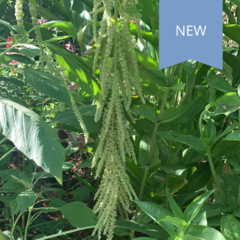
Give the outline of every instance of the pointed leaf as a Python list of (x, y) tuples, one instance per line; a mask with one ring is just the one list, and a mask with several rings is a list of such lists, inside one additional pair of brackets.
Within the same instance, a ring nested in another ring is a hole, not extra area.
[(60, 143), (59, 143), (57, 135), (50, 126), (43, 121), (37, 114), (30, 110), (16, 103), (6, 99), (0, 98), (0, 111), (2, 115), (0, 119), (0, 132), (13, 142), (16, 147), (22, 152), (30, 159), (34, 160), (38, 166), (42, 167), (46, 172), (51, 173), (61, 184), (62, 176), (62, 167), (65, 157), (64, 149)]
[(184, 212), (184, 216), (186, 221), (187, 221), (189, 225), (191, 222), (196, 216), (200, 210), (204, 203), (207, 199), (215, 190), (215, 189), (208, 192), (206, 192), (200, 196), (193, 200), (193, 201), (187, 208)]
[(191, 227), (190, 227), (187, 232), (184, 236), (184, 239), (189, 240), (194, 240), (192, 239), (201, 240), (226, 240), (222, 234), (218, 231), (213, 228), (204, 226), (196, 225)]
[(56, 99), (71, 106), (71, 102), (70, 97), (67, 90), (60, 80), (54, 76), (49, 73), (34, 69), (23, 69), (25, 76), (27, 82), (38, 91), (47, 95), (48, 96)]
[(18, 195), (16, 199), (18, 206), (19, 209), (22, 214), (27, 208), (32, 207), (35, 201), (37, 196), (36, 196), (35, 192), (31, 190), (27, 190), (27, 191), (22, 192)]
[(240, 239), (240, 225), (239, 221), (236, 218), (229, 214), (227, 214), (221, 218), (221, 231), (227, 240)]
[(188, 225), (187, 222), (183, 221), (185, 220), (179, 219), (181, 218), (166, 216), (168, 217), (163, 217), (157, 220), (157, 222), (167, 222), (172, 224), (178, 227), (179, 228), (186, 229)]

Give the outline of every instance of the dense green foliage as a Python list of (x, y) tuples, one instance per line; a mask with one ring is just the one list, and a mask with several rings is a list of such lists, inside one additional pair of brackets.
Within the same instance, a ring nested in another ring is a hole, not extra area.
[[(92, 15), (95, 3), (91, 0), (0, 0), (0, 214), (0, 240), (35, 239), (97, 239), (99, 234), (102, 239), (107, 239), (105, 233), (111, 230), (106, 219), (97, 235), (93, 230), (98, 228), (101, 217), (94, 208), (96, 202), (101, 209), (101, 197), (107, 196), (108, 203), (103, 209), (110, 209), (107, 216), (115, 227), (113, 236), (108, 232), (108, 239), (169, 240), (185, 239), (218, 240), (240, 240), (240, 94), (240, 50), (240, 1), (223, 1), (223, 70), (218, 69), (190, 60), (159, 71), (158, 29), (159, 25), (158, 0), (140, 0), (129, 7), (122, 1), (115, 0), (108, 10), (113, 17), (110, 22), (115, 42), (106, 58), (106, 38), (100, 47), (92, 37), (104, 27), (99, 23), (105, 18), (101, 11)], [(104, 189), (97, 202), (94, 196), (98, 195), (98, 189)], [(127, 23), (122, 20), (121, 16), (133, 17)], [(109, 71), (109, 77), (103, 85), (105, 71)], [(95, 1), (101, 7), (110, 1)], [(114, 67), (112, 72), (109, 58), (114, 60)], [(138, 26), (138, 12), (141, 12), (141, 22)], [(128, 67), (128, 73), (121, 70), (121, 66)], [(93, 162), (99, 164), (97, 169), (91, 167)], [(128, 55), (127, 50), (133, 46), (134, 50)], [(101, 117), (101, 109), (105, 109), (106, 114)], [(124, 39), (129, 30), (129, 38)], [(107, 121), (108, 109), (111, 113)], [(110, 202), (115, 198), (115, 206)], [(122, 162), (115, 159), (125, 158)], [(121, 132), (120, 125), (125, 126)], [(95, 15), (97, 22), (92, 20)], [(137, 197), (134, 201), (134, 191)]]

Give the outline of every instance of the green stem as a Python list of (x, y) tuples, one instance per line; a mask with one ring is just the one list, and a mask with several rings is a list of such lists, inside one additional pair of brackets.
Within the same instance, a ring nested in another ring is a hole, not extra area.
[(5, 138), (4, 138), (0, 141), (0, 145), (8, 139), (6, 136)]
[(67, 231), (55, 234), (45, 237), (41, 238), (41, 240), (52, 239), (55, 237), (57, 237), (65, 235), (72, 233), (77, 232), (81, 230), (90, 229), (95, 227), (95, 225), (91, 226), (85, 227), (82, 228), (79, 228), (72, 230)]
[(12, 229), (11, 233), (10, 240), (13, 240), (13, 236), (16, 225), (18, 221), (22, 214), (20, 213), (14, 223)]
[(24, 240), (27, 240), (27, 234), (29, 222), (31, 214), (31, 210), (33, 209), (29, 209), (27, 223), (26, 221), (26, 226), (24, 236)]
[(216, 172), (214, 166), (212, 158), (210, 151), (207, 153), (208, 159), (210, 166), (214, 181), (217, 186), (219, 192), (226, 206), (227, 206), (227, 201), (220, 186), (219, 181), (218, 181)]
[(9, 154), (17, 148), (15, 147), (14, 147), (11, 149), (0, 158), (0, 162), (2, 160)]
[(122, 210), (121, 206), (119, 202), (119, 199), (117, 204), (118, 204), (119, 211), (122, 219), (123, 220), (125, 220), (124, 214)]

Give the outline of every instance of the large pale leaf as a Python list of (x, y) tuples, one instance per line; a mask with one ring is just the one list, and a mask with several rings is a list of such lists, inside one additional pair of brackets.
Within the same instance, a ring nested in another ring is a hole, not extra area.
[(46, 172), (51, 173), (61, 184), (62, 178), (62, 167), (65, 157), (64, 149), (58, 140), (57, 134), (53, 131), (51, 127), (46, 124), (37, 114), (30, 110), (16, 103), (6, 99), (0, 97), (0, 110), (1, 114), (0, 121), (0, 132), (13, 142), (16, 147), (22, 152), (30, 159), (34, 160), (38, 166), (42, 167)]
[(70, 97), (67, 90), (64, 86), (59, 79), (49, 73), (38, 70), (32, 69), (24, 69), (24, 71), (25, 77), (27, 82), (38, 91), (45, 94), (50, 97), (54, 98), (71, 106), (71, 102)]

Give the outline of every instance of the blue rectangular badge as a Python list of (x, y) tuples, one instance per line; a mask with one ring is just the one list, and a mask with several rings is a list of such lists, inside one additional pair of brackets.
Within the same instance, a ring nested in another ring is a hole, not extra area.
[(159, 68), (161, 69), (192, 59), (217, 68), (222, 69), (222, 54), (223, 50), (222, 43), (222, 1), (218, 0), (181, 0), (183, 1), (175, 0), (160, 0), (159, 9), (160, 14), (159, 47)]

